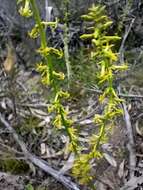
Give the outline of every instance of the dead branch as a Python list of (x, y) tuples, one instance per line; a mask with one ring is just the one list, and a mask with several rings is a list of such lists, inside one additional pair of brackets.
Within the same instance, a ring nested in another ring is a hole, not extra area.
[[(143, 95), (131, 94), (130, 93), (128, 94), (120, 93), (119, 91), (118, 96), (124, 98), (128, 98), (139, 99), (137, 98), (142, 99), (143, 97)], [(98, 94), (102, 94), (104, 92), (95, 88), (85, 88), (85, 89), (90, 91), (95, 92)]]
[(124, 36), (123, 37), (123, 41), (122, 39), (121, 45), (119, 50), (119, 54), (120, 56), (119, 57), (121, 65), (123, 62), (124, 64), (124, 46), (128, 36), (134, 23), (135, 19), (134, 17), (130, 23), (129, 27), (128, 28), (126, 27)]
[(27, 161), (27, 162), (29, 161), (33, 163), (33, 164), (37, 166), (44, 171), (52, 176), (58, 181), (62, 183), (67, 189), (74, 190), (80, 190), (76, 184), (71, 181), (71, 180), (66, 177), (62, 175), (60, 175), (58, 171), (50, 167), (47, 163), (47, 162), (30, 153), (27, 149), (25, 144), (20, 138), (16, 132), (10, 124), (6, 121), (2, 115), (1, 113), (0, 116), (0, 120), (2, 124), (4, 124), (5, 127), (12, 133), (14, 140), (18, 143), (21, 148), (21, 150), (22, 150)]
[(126, 125), (128, 140), (127, 149), (128, 147), (129, 155), (129, 162), (130, 174), (130, 178), (131, 180), (134, 176), (134, 170), (136, 166), (136, 160), (135, 145), (134, 140), (132, 127), (129, 112), (128, 114), (127, 108), (125, 103), (121, 104), (123, 105), (124, 114), (124, 118)]
[(141, 177), (135, 177), (131, 179), (121, 188), (119, 189), (122, 190), (133, 190), (137, 188), (139, 184), (142, 184), (143, 182), (143, 176), (139, 176)]

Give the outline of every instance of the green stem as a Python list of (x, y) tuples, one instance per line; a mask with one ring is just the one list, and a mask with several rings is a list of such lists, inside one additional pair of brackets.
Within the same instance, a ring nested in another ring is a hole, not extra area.
[(63, 125), (64, 125), (65, 129), (66, 132), (69, 137), (70, 141), (71, 142), (75, 153), (77, 154), (78, 152), (76, 146), (74, 144), (74, 140), (71, 135), (69, 131), (69, 127), (67, 123), (61, 108), (60, 109), (60, 113)]
[(100, 145), (100, 143), (105, 132), (105, 129), (106, 125), (107, 124), (103, 123), (100, 129), (100, 134), (97, 142), (94, 148), (95, 150), (94, 151), (98, 150), (98, 149)]
[(35, 0), (30, 0), (33, 13), (33, 14), (35, 21), (37, 24), (39, 28), (40, 35), (41, 39), (41, 44), (42, 48), (46, 48), (47, 47), (46, 34), (44, 30), (44, 27), (43, 27), (41, 19), (38, 8), (35, 2)]
[(66, 66), (67, 70), (68, 82), (70, 82), (71, 76), (71, 68), (69, 55), (68, 40), (68, 27), (66, 22), (64, 25), (64, 53)]
[(64, 54), (66, 66), (67, 72), (68, 83), (68, 87), (69, 87), (71, 78), (71, 66), (70, 59), (68, 43), (69, 43), (68, 31), (69, 27), (68, 29), (69, 10), (68, 11), (69, 4), (69, 0), (64, 0), (64, 23), (65, 21), (64, 28), (64, 40), (63, 38), (64, 46)]
[[(35, 21), (39, 28), (40, 38), (41, 42), (41, 46), (43, 49), (47, 47), (46, 33), (42, 24), (42, 22), (39, 12), (38, 8), (36, 4), (35, 0), (30, 0), (33, 13), (33, 14)], [(55, 83), (53, 79), (54, 78), (53, 75), (53, 69), (51, 56), (47, 55), (49, 56), (47, 56), (44, 58), (46, 63), (48, 66), (49, 67), (50, 81), (52, 81), (54, 89), (55, 94), (56, 94), (56, 90), (57, 91)]]

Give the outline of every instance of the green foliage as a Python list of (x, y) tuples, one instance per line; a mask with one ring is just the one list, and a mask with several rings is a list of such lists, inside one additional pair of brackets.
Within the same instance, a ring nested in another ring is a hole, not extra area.
[[(97, 80), (97, 75), (96, 77), (95, 73), (97, 70), (97, 65), (95, 64), (95, 60), (92, 60), (89, 56), (89, 50), (85, 48), (81, 48), (74, 56), (71, 56), (72, 70), (73, 71), (72, 74), (73, 74), (72, 76), (71, 87), (74, 86), (74, 89), (72, 89), (72, 92), (76, 91), (76, 87), (75, 82), (76, 80), (76, 83), (79, 83), (80, 90), (81, 88), (82, 87), (86, 87), (84, 86), (90, 87), (88, 86), (95, 84)], [(78, 96), (78, 89), (76, 93)], [(72, 84), (73, 82), (73, 86)]]
[(35, 117), (30, 116), (32, 117), (28, 118), (25, 118), (23, 122), (22, 123), (20, 128), (17, 128), (17, 132), (24, 133), (26, 132), (27, 133), (31, 132), (33, 129), (37, 131), (39, 130), (40, 132), (39, 126), (38, 128), (39, 121), (40, 120)]
[(71, 69), (71, 65), (70, 60), (69, 50), (68, 46), (69, 42), (68, 35), (69, 37), (68, 30), (68, 26), (69, 12), (68, 8), (69, 4), (70, 1), (68, 0), (64, 0), (64, 35), (63, 39), (64, 45), (64, 54), (67, 71), (67, 75), (69, 83), (70, 82), (72, 73)]
[(117, 32), (120, 33), (124, 32), (125, 22), (128, 22), (129, 18), (130, 13), (131, 14), (133, 6), (132, 6), (134, 1), (133, 0), (129, 0), (125, 2), (123, 3), (125, 3), (123, 7), (122, 6), (122, 11), (119, 17), (119, 19), (117, 23), (118, 24), (117, 27)]
[(27, 184), (29, 185), (26, 185), (25, 190), (34, 190), (33, 186), (31, 184)]
[(28, 173), (29, 167), (25, 162), (21, 160), (11, 159), (11, 155), (9, 155), (9, 158), (5, 158), (5, 157), (1, 160), (0, 161), (0, 167), (2, 171), (10, 172), (14, 174), (18, 174), (22, 173), (21, 174), (26, 172), (27, 171)]

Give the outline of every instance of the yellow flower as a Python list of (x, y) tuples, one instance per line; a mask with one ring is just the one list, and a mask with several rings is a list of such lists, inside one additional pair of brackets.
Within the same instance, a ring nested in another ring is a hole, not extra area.
[(54, 120), (53, 125), (57, 127), (59, 129), (63, 128), (62, 127), (62, 122), (61, 115), (60, 114), (56, 115), (56, 116)]
[(93, 38), (94, 34), (84, 34), (79, 37), (82, 39), (86, 39)]
[(36, 26), (29, 32), (28, 33), (29, 36), (34, 39), (38, 37), (39, 35), (39, 30), (38, 25), (34, 25)]
[(58, 93), (60, 97), (69, 98), (70, 96), (70, 95), (67, 91), (65, 92), (61, 90), (61, 91), (58, 92)]
[(104, 50), (103, 51), (103, 52), (105, 56), (113, 61), (117, 61), (118, 58), (116, 53), (113, 53), (111, 49), (108, 49), (108, 47)]
[(55, 76), (60, 80), (64, 80), (65, 76), (64, 73), (60, 72), (58, 73), (54, 71), (53, 72), (54, 77)]
[(112, 68), (113, 70), (122, 71), (127, 70), (128, 69), (128, 65), (126, 64), (122, 64), (124, 65), (113, 65)]
[(25, 17), (31, 17), (33, 13), (32, 12), (30, 9), (30, 1), (29, 0), (25, 0), (25, 4), (24, 7), (20, 7), (19, 11), (20, 15), (24, 16)]
[(102, 124), (104, 119), (103, 115), (95, 114), (94, 121), (94, 122), (100, 124), (101, 122)]
[(36, 51), (41, 54), (41, 56), (45, 57), (53, 53), (54, 54), (55, 54), (60, 58), (64, 57), (63, 56), (63, 52), (64, 51), (60, 50), (50, 47), (43, 48), (41, 47)]
[(58, 24), (58, 19), (57, 17), (55, 22), (48, 22), (42, 21), (41, 23), (45, 26), (49, 26), (53, 28), (57, 28)]

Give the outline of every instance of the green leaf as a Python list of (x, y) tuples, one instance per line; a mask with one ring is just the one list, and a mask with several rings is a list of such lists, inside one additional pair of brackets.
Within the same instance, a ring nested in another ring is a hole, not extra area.
[(30, 184), (26, 185), (26, 186), (25, 190), (34, 190), (33, 186)]

